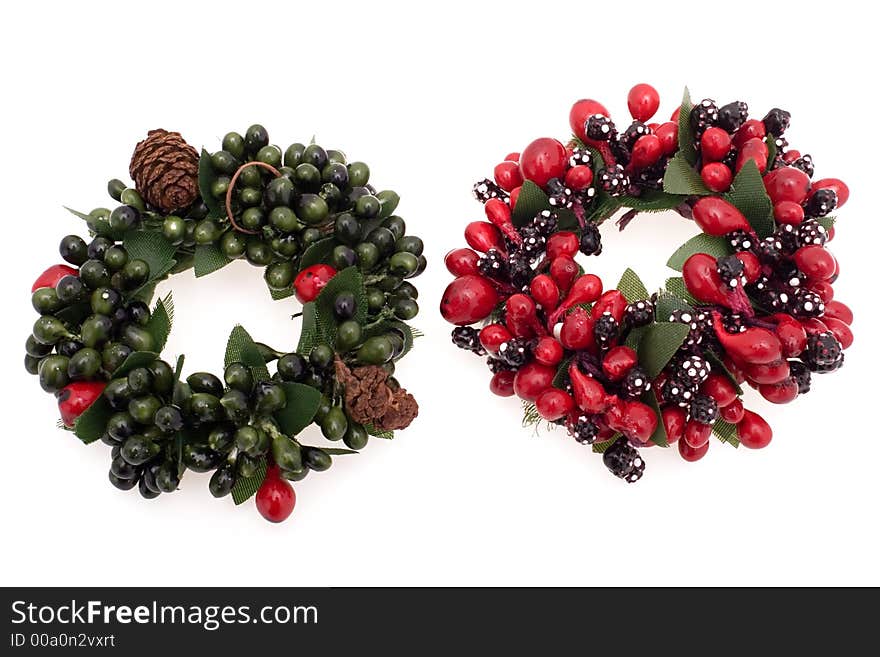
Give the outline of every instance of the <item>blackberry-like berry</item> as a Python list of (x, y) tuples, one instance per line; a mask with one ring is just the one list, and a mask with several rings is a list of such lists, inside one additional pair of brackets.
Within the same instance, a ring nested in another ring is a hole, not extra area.
[(616, 132), (615, 126), (611, 119), (601, 114), (595, 114), (588, 118), (585, 124), (585, 132), (587, 137), (592, 140), (599, 141), (608, 141)]
[(811, 178), (814, 176), (814, 164), (812, 158), (809, 154), (805, 154), (794, 161), (791, 166), (800, 170), (807, 174)]
[(603, 462), (613, 475), (630, 483), (638, 481), (643, 475), (645, 464), (639, 453), (626, 439), (622, 438), (613, 443), (603, 454)]
[(662, 190), (664, 177), (669, 158), (663, 157), (656, 164), (638, 170), (631, 179), (631, 183), (636, 186), (643, 189), (651, 189)]
[(653, 133), (652, 131), (647, 125), (640, 121), (636, 120), (631, 123), (624, 132), (619, 135), (618, 140), (627, 151), (631, 151), (636, 141), (642, 136)]
[(766, 263), (772, 264), (779, 260), (783, 254), (783, 246), (780, 240), (776, 237), (771, 235), (757, 243), (756, 251), (759, 258)]
[(721, 107), (718, 111), (717, 125), (729, 133), (733, 133), (737, 131), (748, 118), (748, 106), (745, 102), (735, 101)]
[(553, 234), (556, 230), (558, 226), (558, 218), (555, 212), (548, 210), (542, 210), (536, 215), (532, 221), (532, 223), (538, 233), (546, 238)]
[(664, 401), (671, 404), (675, 404), (683, 408), (688, 408), (694, 396), (694, 391), (685, 384), (671, 377), (664, 385), (661, 393)]
[(453, 329), (452, 334), (452, 342), (458, 347), (465, 350), (473, 352), (481, 356), (486, 353), (479, 340), (479, 333), (475, 328), (468, 326), (458, 326)]
[(671, 370), (672, 374), (672, 378), (683, 384), (692, 390), (696, 390), (708, 377), (711, 371), (711, 365), (701, 356), (688, 354), (673, 362)]
[(595, 340), (598, 346), (602, 349), (608, 348), (614, 339), (616, 339), (619, 333), (619, 327), (618, 323), (610, 313), (605, 313), (597, 319), (594, 325), (593, 330)]
[(544, 236), (539, 233), (537, 228), (534, 225), (530, 224), (522, 227), (519, 231), (522, 238), (522, 244), (520, 247), (520, 253), (525, 254), (532, 263), (544, 251), (546, 244), (546, 240)]
[(479, 271), (484, 275), (495, 280), (499, 280), (506, 277), (508, 270), (506, 258), (497, 249), (491, 248), (478, 261), (477, 266)]
[(580, 252), (586, 255), (600, 255), (602, 251), (601, 234), (598, 227), (594, 224), (588, 223), (583, 228), (580, 239)]
[(599, 432), (599, 428), (588, 415), (580, 415), (573, 418), (569, 418), (566, 424), (567, 431), (578, 443), (592, 445)]
[(797, 236), (798, 246), (806, 246), (813, 245), (824, 246), (828, 238), (828, 231), (818, 221), (812, 220), (804, 220), (797, 228)]
[(508, 262), (508, 274), (511, 282), (514, 287), (520, 290), (529, 285), (533, 277), (534, 273), (531, 267), (532, 258), (524, 252), (519, 251), (510, 255)]
[(777, 137), (781, 136), (789, 127), (791, 115), (787, 111), (777, 108), (772, 108), (762, 120), (765, 127), (766, 132)]
[(790, 224), (780, 224), (774, 232), (773, 235), (781, 246), (781, 252), (785, 255), (791, 255), (798, 249), (798, 231), (796, 227)]
[(644, 326), (651, 323), (654, 318), (654, 304), (649, 300), (639, 300), (626, 306), (624, 314), (625, 321), (629, 327), (637, 327)]
[(597, 184), (600, 189), (612, 196), (621, 196), (625, 194), (630, 184), (628, 176), (624, 169), (621, 165), (617, 164), (612, 167), (600, 169), (597, 175)]
[(621, 391), (624, 396), (631, 399), (638, 398), (644, 393), (651, 389), (651, 382), (645, 371), (640, 367), (636, 366), (631, 369), (621, 383)]
[(569, 166), (573, 167), (581, 165), (592, 167), (592, 155), (588, 149), (577, 147), (572, 150), (569, 160)]
[(746, 231), (739, 230), (727, 234), (726, 238), (732, 249), (736, 252), (751, 251), (755, 243), (754, 238)]
[(498, 186), (494, 181), (487, 179), (483, 179), (474, 184), (472, 192), (475, 198), (480, 202), (484, 203), (494, 198), (508, 199), (507, 193)]
[(571, 208), (574, 202), (573, 190), (567, 186), (557, 178), (553, 178), (547, 182), (546, 188), (549, 198), (549, 202), (552, 207), (559, 208)]
[(668, 321), (685, 324), (689, 326), (690, 330), (683, 346), (690, 348), (700, 344), (703, 340), (703, 326), (697, 314), (687, 310), (675, 310), (670, 315)]
[(693, 107), (689, 116), (689, 122), (696, 139), (699, 140), (706, 129), (716, 124), (718, 117), (718, 111), (717, 107), (712, 99), (703, 99), (699, 104)]
[(746, 279), (744, 273), (744, 263), (734, 255), (717, 258), (716, 263), (716, 270), (719, 276), (726, 286), (732, 289), (745, 285)]
[(574, 193), (574, 201), (584, 208), (588, 208), (594, 201), (597, 193), (595, 187), (590, 187)]
[(831, 189), (821, 189), (814, 192), (807, 202), (804, 210), (806, 216), (815, 218), (826, 216), (836, 208), (838, 200), (836, 192)]
[(502, 371), (509, 371), (515, 369), (503, 360), (499, 358), (489, 357), (486, 361), (488, 367), (491, 373), (495, 374)]
[(811, 372), (804, 363), (798, 360), (789, 360), (790, 376), (794, 379), (798, 386), (798, 394), (805, 394), (810, 391), (811, 385)]
[(788, 311), (793, 315), (800, 317), (809, 317), (818, 318), (825, 314), (825, 305), (820, 296), (815, 292), (802, 288), (796, 288), (789, 293), (790, 301)]
[(498, 353), (498, 357), (512, 368), (517, 369), (527, 363), (531, 357), (531, 343), (528, 339), (522, 338), (513, 338), (499, 345)]
[(805, 365), (813, 372), (823, 372), (830, 371), (829, 367), (836, 369), (842, 362), (843, 351), (841, 345), (830, 331), (820, 334), (813, 334), (808, 337), (806, 348), (801, 356)]
[(719, 408), (717, 402), (711, 396), (700, 394), (696, 394), (690, 404), (690, 418), (700, 423), (711, 425), (715, 423), (719, 415)]

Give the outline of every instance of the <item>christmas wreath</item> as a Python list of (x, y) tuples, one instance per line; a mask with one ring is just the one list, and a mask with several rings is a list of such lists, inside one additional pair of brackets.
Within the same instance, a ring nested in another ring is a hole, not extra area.
[[(370, 170), (363, 162), (347, 162), (343, 152), (297, 142), (282, 152), (259, 124), (244, 133), (228, 132), (217, 152), (197, 152), (177, 133), (154, 129), (134, 150), (129, 169), (135, 188), (113, 179), (107, 189), (119, 206), (72, 213), (86, 221), (90, 239), (69, 235), (60, 242), (60, 256), (68, 263), (51, 266), (33, 283), (32, 302), (39, 315), (27, 340), (25, 366), (58, 401), (62, 423), (86, 444), (100, 440), (111, 447), (110, 482), (122, 491), (136, 487), (147, 500), (177, 489), (186, 470), (212, 473), (208, 489), (216, 498), (231, 494), (237, 505), (256, 494), (256, 507), (269, 521), (282, 521), (292, 512), (296, 497), (289, 481), (301, 481), (309, 472), (329, 469), (333, 456), (358, 453), (372, 436), (390, 438), (417, 417), (418, 403), (394, 378), (395, 363), (409, 351), (417, 334), (406, 322), (418, 314), (417, 290), (408, 280), (426, 269), (422, 240), (406, 234), (405, 220), (394, 214), (399, 198), (393, 191), (377, 191), (369, 184)], [(200, 278), (239, 258), (264, 268), (264, 279), (274, 300), (295, 295), (303, 305), (301, 334), (297, 348), (282, 352), (255, 341), (242, 326), (235, 326), (228, 339), (222, 376), (198, 371), (182, 379), (183, 356), (173, 365), (159, 357), (171, 329), (173, 306), (170, 293), (149, 307), (158, 282), (190, 268)], [(314, 422), (329, 441), (343, 441), (345, 449), (304, 445), (296, 436)]]
[[(775, 107), (760, 120), (750, 117), (744, 101), (719, 106), (710, 98), (693, 105), (688, 91), (668, 122), (650, 122), (659, 108), (659, 95), (651, 85), (638, 84), (627, 95), (632, 122), (618, 127), (602, 104), (586, 99), (574, 103), (569, 118), (574, 135), (567, 145), (550, 138), (538, 139), (494, 167), (494, 177), (475, 184), (474, 195), (483, 203), (488, 221), (474, 221), (464, 229), (468, 247), (451, 250), (444, 262), (455, 278), (440, 301), (443, 317), (457, 326), (451, 335), (455, 345), (487, 359), (494, 394), (521, 397), (527, 425), (544, 421), (565, 426), (573, 438), (599, 452), (611, 473), (631, 483), (641, 478), (645, 466), (637, 448), (676, 444), (683, 459), (694, 462), (706, 455), (712, 434), (730, 445), (761, 449), (771, 441), (771, 428), (760, 415), (743, 407), (741, 384), (747, 383), (771, 403), (785, 404), (810, 391), (812, 374), (837, 371), (852, 340), (850, 308), (833, 297), (839, 265), (825, 244), (834, 238), (833, 211), (847, 202), (848, 187), (837, 178), (814, 179), (812, 157), (790, 148), (785, 136), (791, 114)], [(679, 273), (653, 295), (630, 268), (614, 289), (604, 289), (602, 281), (575, 262), (578, 253), (593, 257), (603, 250), (598, 226), (623, 210), (616, 223), (622, 231), (639, 213), (671, 210), (695, 222), (701, 232), (675, 251), (666, 264)]]

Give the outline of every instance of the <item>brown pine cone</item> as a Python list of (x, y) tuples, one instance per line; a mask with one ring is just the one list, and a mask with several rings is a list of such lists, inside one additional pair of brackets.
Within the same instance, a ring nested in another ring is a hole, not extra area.
[(387, 382), (388, 375), (380, 366), (366, 366), (349, 369), (338, 357), (335, 363), (336, 378), (345, 388), (345, 406), (351, 418), (360, 424), (372, 424), (376, 429), (390, 431), (406, 428), (418, 414), (418, 404), (412, 395), (402, 388), (393, 389)]
[(147, 138), (137, 144), (131, 159), (129, 171), (138, 191), (149, 204), (166, 212), (174, 212), (190, 205), (199, 197), (198, 174), (199, 153), (183, 139), (180, 133), (158, 129), (149, 131)]

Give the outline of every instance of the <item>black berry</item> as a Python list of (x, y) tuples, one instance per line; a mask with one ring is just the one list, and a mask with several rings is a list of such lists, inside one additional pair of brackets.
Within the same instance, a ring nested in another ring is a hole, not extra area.
[(696, 394), (690, 404), (690, 418), (700, 423), (713, 425), (719, 416), (719, 409), (717, 403), (712, 397), (701, 394)]
[(584, 227), (581, 233), (580, 240), (580, 252), (586, 255), (599, 255), (602, 251), (601, 234), (598, 227), (594, 224), (588, 222)]
[(721, 107), (718, 111), (717, 125), (729, 133), (733, 133), (737, 131), (748, 118), (748, 105), (744, 102), (736, 101)]
[(625, 439), (619, 439), (603, 453), (603, 462), (612, 474), (617, 477), (625, 480), (629, 483), (634, 483), (642, 477), (645, 465), (637, 450)]

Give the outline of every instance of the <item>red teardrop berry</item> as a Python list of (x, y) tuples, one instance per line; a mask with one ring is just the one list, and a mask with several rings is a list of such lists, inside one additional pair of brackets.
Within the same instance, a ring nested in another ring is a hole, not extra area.
[(825, 318), (830, 318), (837, 319), (848, 325), (851, 325), (854, 319), (852, 310), (845, 304), (836, 300), (830, 300), (826, 302), (825, 314)]
[(721, 198), (708, 196), (700, 198), (693, 208), (694, 219), (703, 232), (715, 236), (724, 236), (737, 230), (751, 231), (751, 227), (745, 217), (735, 206)]
[(567, 294), (572, 284), (579, 274), (579, 269), (577, 264), (571, 256), (567, 255), (560, 255), (553, 259), (550, 264), (550, 274), (563, 294)]
[(759, 278), (762, 272), (762, 268), (758, 257), (753, 253), (749, 251), (735, 253), (735, 257), (743, 263), (744, 267), (743, 275), (745, 276), (748, 283), (753, 283)]
[(684, 440), (679, 440), (678, 445), (679, 453), (685, 461), (694, 462), (703, 458), (706, 454), (709, 448), (709, 444), (708, 440), (701, 448), (693, 448)]
[(826, 305), (826, 315), (827, 313), (827, 305), (832, 302), (834, 298), (834, 292), (833, 285), (827, 281), (810, 281), (808, 287), (812, 291), (819, 295), (819, 296)]
[(793, 377), (789, 377), (780, 382), (772, 384), (761, 384), (758, 388), (760, 394), (768, 401), (775, 404), (784, 404), (789, 403), (795, 399), (798, 395), (799, 386)]
[(487, 318), (499, 301), (497, 292), (488, 280), (481, 276), (475, 275), (465, 275), (455, 280), (447, 286), (442, 298), (440, 306), (441, 313), (446, 321), (458, 325), (469, 325)]
[(503, 370), (494, 374), (490, 381), (490, 391), (494, 394), (503, 397), (509, 397), (514, 395), (514, 380), (516, 372), (509, 370)]
[(790, 201), (781, 201), (774, 205), (774, 217), (777, 223), (793, 225), (798, 225), (802, 223), (804, 218), (804, 210), (801, 204)]
[(539, 304), (545, 312), (551, 312), (559, 305), (560, 295), (559, 289), (552, 277), (546, 274), (539, 274), (533, 278), (530, 284), (530, 293), (534, 300)]
[(718, 162), (724, 159), (729, 153), (731, 146), (731, 137), (724, 129), (712, 126), (706, 129), (700, 140), (700, 149), (704, 162)]
[(719, 341), (726, 352), (734, 361), (751, 365), (773, 363), (780, 360), (782, 356), (781, 343), (774, 333), (767, 329), (760, 327), (753, 327), (737, 333), (728, 333), (725, 329), (717, 312), (713, 312), (713, 325)]
[(849, 197), (849, 190), (847, 185), (841, 180), (834, 178), (825, 178), (812, 182), (811, 194), (821, 189), (831, 189), (837, 194), (837, 208), (842, 207), (847, 201)]
[(537, 411), (541, 417), (548, 421), (554, 421), (567, 416), (574, 409), (574, 402), (570, 394), (556, 388), (550, 388), (542, 392), (535, 402)]
[(256, 495), (255, 501), (259, 513), (267, 520), (274, 523), (282, 522), (290, 516), (296, 503), (296, 496), (293, 488), (288, 481), (280, 477), (277, 466), (272, 466), (267, 472), (266, 476)]
[(602, 361), (602, 369), (606, 376), (612, 381), (621, 381), (626, 375), (638, 362), (638, 356), (634, 349), (627, 346), (622, 345), (611, 348), (605, 355)]
[(568, 231), (561, 231), (553, 234), (547, 241), (546, 246), (546, 253), (547, 257), (551, 262), (560, 256), (565, 255), (573, 258), (578, 253), (579, 247), (579, 240), (575, 233)]
[(488, 352), (493, 354), (497, 353), (501, 344), (510, 340), (513, 336), (504, 325), (496, 323), (488, 325), (481, 329), (479, 336), (480, 343)]
[(735, 401), (728, 405), (719, 409), (720, 417), (725, 421), (731, 424), (738, 424), (742, 419), (744, 415), (744, 407), (741, 399), (736, 399)]
[(518, 163), (520, 159), (520, 153), (518, 152), (510, 152), (512, 153), (508, 153), (504, 159), (506, 161), (510, 161)]
[(715, 193), (721, 193), (726, 191), (730, 188), (733, 178), (733, 174), (728, 166), (721, 162), (711, 162), (703, 166), (700, 173), (701, 178), (708, 189)]
[(772, 171), (763, 179), (765, 187), (771, 202), (775, 204), (787, 201), (801, 204), (806, 199), (811, 185), (809, 176), (799, 169), (792, 167), (782, 167)]
[(60, 416), (65, 426), (72, 429), (77, 418), (103, 393), (106, 383), (102, 381), (77, 381), (69, 384), (56, 393)]
[(500, 230), (502, 234), (514, 243), (519, 244), (522, 242), (522, 238), (513, 225), (511, 209), (504, 201), (498, 198), (494, 198), (487, 201), (484, 206), (485, 213), (490, 222)]
[(639, 401), (627, 401), (624, 406), (623, 417), (624, 428), (623, 432), (626, 437), (637, 441), (642, 444), (647, 443), (656, 429), (658, 424), (658, 418), (656, 412), (649, 406)]
[(661, 145), (661, 149), (664, 156), (672, 155), (678, 148), (678, 125), (677, 121), (669, 121), (659, 125), (654, 132), (660, 141)]
[(740, 441), (743, 446), (752, 449), (759, 449), (767, 446), (772, 439), (772, 430), (767, 422), (760, 415), (745, 409), (743, 418), (737, 425), (737, 435)]
[(576, 165), (568, 170), (565, 175), (565, 185), (570, 188), (575, 192), (587, 189), (593, 183), (593, 173), (591, 168), (586, 165)]
[(708, 377), (701, 387), (701, 392), (715, 400), (720, 409), (732, 403), (737, 399), (738, 395), (736, 388), (733, 383), (726, 375), (713, 372)]
[(698, 422), (694, 420), (689, 420), (686, 425), (683, 437), (683, 441), (693, 448), (698, 449), (706, 445), (711, 437), (712, 429), (710, 425)]
[(449, 272), (456, 277), (471, 274), (479, 274), (478, 268), (479, 256), (476, 252), (469, 248), (458, 248), (448, 252), (444, 258), (444, 262)]
[(530, 143), (522, 152), (519, 165), (524, 179), (530, 180), (540, 187), (544, 188), (549, 180), (555, 178), (560, 178), (564, 176), (567, 160), (565, 148), (561, 142), (552, 138), (539, 138)]
[(499, 187), (508, 192), (517, 187), (521, 186), (523, 181), (518, 162), (510, 161), (504, 161), (495, 166), (494, 171), (494, 178)]
[(679, 121), (681, 110), (681, 106), (678, 106), (673, 112), (670, 116), (670, 121), (678, 123), (677, 122)]
[(825, 316), (823, 321), (841, 345), (842, 349), (847, 349), (852, 345), (854, 338), (853, 334), (849, 326), (845, 323), (837, 319)]
[(505, 304), (506, 316), (506, 325), (515, 337), (532, 337), (538, 333), (541, 333), (543, 329), (537, 317), (537, 308), (533, 299), (525, 294), (518, 293), (509, 297)]
[(796, 357), (802, 353), (806, 346), (807, 340), (807, 335), (801, 323), (789, 315), (783, 313), (779, 313), (770, 317), (777, 322), (775, 333), (780, 342), (782, 350), (782, 355), (787, 358), (791, 358)]
[(735, 381), (740, 385), (745, 382), (745, 374), (740, 363), (733, 360), (729, 354), (725, 354), (722, 360), (723, 365), (732, 376)]
[(513, 189), (510, 193), (510, 199), (509, 203), (511, 210), (515, 209), (518, 198), (521, 192), (521, 186)]
[(835, 272), (837, 265), (836, 261), (832, 254), (822, 246), (816, 245), (810, 245), (799, 248), (795, 253), (794, 258), (795, 262), (799, 270), (803, 272), (809, 279), (816, 280), (827, 280), (831, 278)]
[(631, 166), (637, 169), (649, 167), (657, 163), (662, 155), (662, 145), (660, 140), (655, 134), (648, 134), (639, 137), (633, 146), (630, 163)]
[(729, 307), (731, 302), (725, 285), (717, 271), (716, 259), (708, 254), (697, 253), (687, 259), (682, 268), (683, 279), (688, 290), (695, 298), (701, 302)]
[(596, 302), (600, 297), (602, 290), (602, 281), (596, 276), (592, 274), (586, 274), (579, 277), (575, 280), (562, 304), (552, 313), (548, 319), (548, 326), (552, 328), (564, 313), (575, 306), (580, 304)]
[(54, 288), (59, 280), (67, 275), (78, 276), (78, 270), (67, 265), (59, 264), (49, 267), (37, 277), (32, 286), (32, 292), (44, 287), (50, 287)]
[[(608, 314), (614, 318), (619, 325), (622, 322), (624, 313), (628, 302), (622, 293), (619, 290), (613, 289), (605, 292), (595, 301), (592, 310), (592, 318), (595, 320), (603, 315)], [(577, 281), (573, 290), (577, 288), (579, 281), (592, 276), (595, 280), (594, 290), (601, 290), (601, 280), (597, 277), (590, 274), (586, 274)], [(590, 300), (576, 302), (579, 303), (590, 303)], [(587, 298), (591, 298), (595, 292), (594, 292)]]
[(799, 150), (795, 149), (792, 149), (785, 151), (782, 157), (783, 161), (787, 164), (790, 165), (800, 158), (802, 154)]
[(738, 155), (736, 165), (736, 171), (739, 172), (746, 163), (750, 160), (754, 161), (761, 175), (765, 172), (767, 165), (767, 160), (769, 153), (766, 143), (762, 139), (754, 138), (745, 142), (741, 148)]
[(554, 368), (549, 367), (536, 362), (530, 362), (519, 369), (516, 374), (514, 380), (514, 389), (516, 394), (522, 399), (533, 402), (537, 399), (540, 394), (552, 386), (552, 382), (556, 372)]
[(733, 137), (733, 145), (738, 149), (742, 147), (746, 142), (752, 139), (763, 139), (766, 135), (766, 129), (762, 121), (755, 119), (750, 119), (742, 124)]
[(586, 140), (585, 126), (588, 119), (595, 114), (601, 114), (605, 116), (609, 116), (608, 110), (601, 104), (595, 100), (587, 99), (582, 99), (575, 102), (570, 110), (569, 119), (570, 128), (575, 135), (582, 141)]
[(577, 351), (582, 350), (587, 350), (594, 351), (596, 347), (593, 331), (594, 323), (585, 310), (578, 308), (565, 317), (560, 332), (559, 340), (565, 348)]
[(575, 403), (584, 412), (590, 414), (600, 413), (606, 410), (609, 402), (607, 393), (601, 383), (595, 379), (581, 372), (577, 365), (573, 363), (569, 367), (569, 375), (572, 385)]
[(494, 248), (504, 253), (503, 240), (501, 234), (498, 228), (489, 222), (481, 221), (475, 221), (467, 224), (464, 235), (466, 241), (471, 248), (479, 252), (485, 253)]
[(655, 115), (659, 107), (660, 101), (659, 94), (655, 88), (646, 83), (640, 83), (631, 88), (627, 97), (627, 106), (632, 117), (637, 121), (646, 122)]
[(564, 355), (564, 350), (559, 341), (552, 337), (548, 336), (540, 338), (533, 350), (534, 359), (541, 364), (552, 367), (557, 365), (562, 359)]
[(669, 406), (661, 409), (661, 415), (668, 443), (673, 444), (677, 442), (683, 437), (687, 419), (687, 414), (684, 409), (674, 406)]
[(814, 318), (809, 318), (807, 319), (801, 320), (801, 324), (808, 335), (814, 335), (826, 333), (830, 329), (821, 320)]
[(302, 303), (306, 303), (314, 300), (329, 281), (337, 272), (335, 268), (325, 264), (316, 264), (303, 269), (296, 277), (293, 284), (296, 298)]
[(753, 383), (761, 385), (774, 384), (781, 382), (790, 377), (790, 370), (788, 361), (781, 359), (772, 363), (762, 364), (755, 364), (749, 365), (745, 368), (748, 379)]

